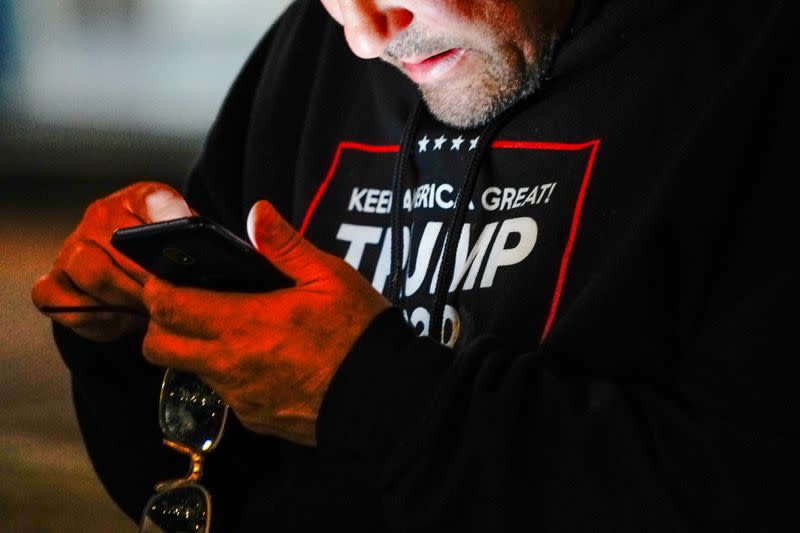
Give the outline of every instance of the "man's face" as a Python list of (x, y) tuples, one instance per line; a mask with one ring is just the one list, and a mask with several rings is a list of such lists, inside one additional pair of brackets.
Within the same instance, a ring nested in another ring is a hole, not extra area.
[(365, 58), (378, 57), (402, 70), (419, 87), (431, 112), (443, 122), (462, 128), (480, 126), (518, 100), (530, 94), (537, 88), (559, 31), (566, 22), (573, 8), (573, 0), (321, 0), (326, 9), (343, 26), (348, 44), (356, 55)]

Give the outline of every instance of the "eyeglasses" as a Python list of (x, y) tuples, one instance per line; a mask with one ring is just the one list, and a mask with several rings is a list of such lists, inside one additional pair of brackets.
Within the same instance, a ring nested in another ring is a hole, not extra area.
[[(211, 522), (211, 499), (207, 490), (198, 483), (202, 475), (204, 455), (214, 449), (222, 438), (229, 407), (212, 389), (193, 374), (179, 372), (168, 369), (163, 379), (159, 402), (159, 423), (164, 437), (163, 444), (190, 457), (190, 470), (185, 478), (158, 483), (155, 487), (155, 493), (146, 504), (141, 517), (139, 533), (209, 533)], [(141, 311), (122, 306), (107, 305), (91, 306), (45, 306), (40, 309), (46, 313), (72, 313), (123, 312), (145, 316)]]
[(164, 445), (189, 456), (191, 461), (189, 472), (185, 478), (158, 483), (155, 488), (156, 492), (147, 503), (143, 511), (140, 523), (140, 533), (209, 533), (212, 513), (211, 499), (207, 490), (198, 483), (202, 475), (204, 454), (210, 452), (218, 443), (223, 433), (229, 407), (210, 387), (193, 375), (167, 369), (162, 385), (159, 403), (159, 423), (165, 438)]

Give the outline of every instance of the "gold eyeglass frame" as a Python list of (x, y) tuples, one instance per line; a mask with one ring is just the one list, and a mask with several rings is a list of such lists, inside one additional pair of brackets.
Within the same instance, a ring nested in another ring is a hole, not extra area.
[[(225, 403), (219, 433), (207, 448), (201, 450), (170, 439), (174, 437), (165, 425), (162, 414), (166, 389), (171, 378), (172, 369), (167, 369), (163, 379), (159, 399), (159, 425), (165, 438), (161, 442), (166, 446), (182, 454), (189, 456), (190, 460), (189, 472), (182, 478), (164, 481), (157, 483), (154, 488), (155, 492), (145, 505), (139, 523), (139, 531), (143, 531), (148, 511), (154, 502), (166, 492), (181, 488), (196, 488), (204, 495), (206, 507), (205, 527), (203, 531), (197, 533), (210, 533), (212, 514), (212, 506), (211, 497), (207, 489), (198, 483), (202, 477), (205, 455), (213, 450), (221, 440), (225, 430), (229, 407)], [(182, 374), (196, 379), (200, 379), (188, 374)]]

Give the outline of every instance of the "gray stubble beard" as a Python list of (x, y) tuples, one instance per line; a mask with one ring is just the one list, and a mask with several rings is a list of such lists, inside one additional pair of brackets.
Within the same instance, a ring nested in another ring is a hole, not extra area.
[(432, 115), (442, 122), (460, 129), (476, 128), (489, 122), (509, 107), (537, 92), (546, 78), (552, 63), (558, 39), (558, 34), (552, 34), (542, 38), (537, 42), (536, 57), (532, 64), (526, 65), (522, 64), (522, 68), (514, 68), (514, 58), (506, 58), (502, 61), (487, 55), (489, 63), (485, 76), (478, 76), (469, 83), (459, 83), (441, 87), (420, 85), (419, 89), (426, 104)]

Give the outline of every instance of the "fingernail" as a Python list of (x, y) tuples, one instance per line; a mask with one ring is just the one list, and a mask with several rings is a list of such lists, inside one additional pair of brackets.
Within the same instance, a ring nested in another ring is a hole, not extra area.
[(145, 206), (147, 211), (148, 217), (151, 222), (160, 222), (184, 217), (191, 216), (191, 211), (183, 198), (169, 191), (162, 190), (152, 193), (145, 198)]
[(251, 208), (248, 215), (247, 222), (247, 232), (250, 240), (253, 246), (257, 248), (257, 245), (255, 237), (255, 219), (256, 203)]

